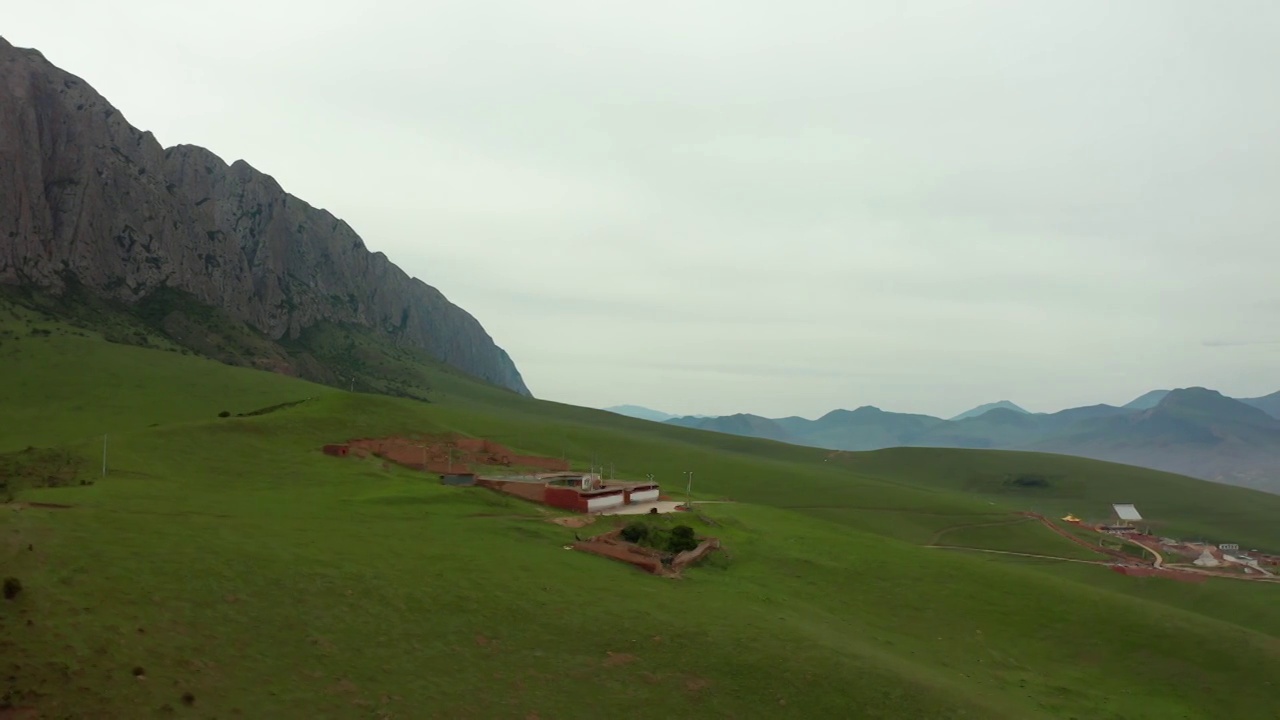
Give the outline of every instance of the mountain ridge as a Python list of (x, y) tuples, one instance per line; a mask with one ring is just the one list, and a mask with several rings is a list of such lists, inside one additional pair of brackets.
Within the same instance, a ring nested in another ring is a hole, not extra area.
[(995, 402), (983, 404), (950, 418), (950, 420), (955, 421), (983, 415), (993, 410), (1000, 409), (1004, 409), (1029, 415), (1029, 411), (1024, 409), (1008, 400), (1001, 400)]
[[(132, 307), (164, 288), (181, 291), (245, 324), (273, 342), (299, 338), (306, 329), (325, 322), (375, 329), (397, 345), (406, 345), (483, 380), (525, 395), (531, 394), (510, 356), (496, 344), (476, 319), (431, 286), (405, 273), (380, 252), (371, 252), (347, 222), (288, 193), (272, 178), (241, 159), (229, 164), (207, 148), (180, 144), (164, 149), (151, 133), (139, 130), (84, 80), (53, 65), (37, 50), (19, 49), (0, 37), (0, 154), (15, 170), (0, 179), (0, 285), (34, 287), (59, 295), (75, 285), (116, 303)], [(308, 376), (305, 363), (281, 370)]]
[(1141, 466), (1280, 493), (1280, 420), (1264, 411), (1271, 401), (1280, 401), (1280, 393), (1247, 400), (1232, 399), (1214, 390), (1196, 387), (1149, 392), (1124, 407), (1101, 404), (1064, 409), (1054, 413), (1031, 413), (1005, 406), (992, 407), (980, 414), (949, 421), (933, 416), (885, 411), (872, 406), (833, 410), (812, 421), (798, 416), (777, 419), (740, 415), (734, 420), (675, 418), (666, 422), (699, 429), (760, 437), (840, 451), (866, 451), (897, 447), (922, 447), (1044, 451)]

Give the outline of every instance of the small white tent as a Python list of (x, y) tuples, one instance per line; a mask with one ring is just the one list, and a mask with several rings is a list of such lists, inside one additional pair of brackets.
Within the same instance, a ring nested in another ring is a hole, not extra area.
[(1194, 565), (1202, 567), (1215, 567), (1221, 564), (1213, 555), (1207, 547), (1193, 563)]

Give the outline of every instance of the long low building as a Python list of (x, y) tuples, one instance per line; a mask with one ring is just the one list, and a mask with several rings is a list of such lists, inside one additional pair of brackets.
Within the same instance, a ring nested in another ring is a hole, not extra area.
[(658, 483), (605, 481), (599, 475), (581, 473), (562, 472), (516, 477), (477, 477), (474, 484), (524, 499), (575, 512), (594, 513), (629, 504), (655, 501), (659, 498), (660, 490)]

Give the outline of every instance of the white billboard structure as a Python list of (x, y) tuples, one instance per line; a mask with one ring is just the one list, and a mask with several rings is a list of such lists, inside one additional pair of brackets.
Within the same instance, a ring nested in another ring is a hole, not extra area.
[(1139, 522), (1143, 519), (1141, 515), (1133, 504), (1113, 504), (1113, 508), (1116, 518), (1123, 523), (1128, 523)]
[(1099, 528), (1105, 532), (1116, 533), (1128, 533), (1136, 530), (1135, 523), (1142, 522), (1143, 518), (1133, 504), (1116, 503), (1112, 505), (1113, 509), (1112, 520), (1106, 525)]

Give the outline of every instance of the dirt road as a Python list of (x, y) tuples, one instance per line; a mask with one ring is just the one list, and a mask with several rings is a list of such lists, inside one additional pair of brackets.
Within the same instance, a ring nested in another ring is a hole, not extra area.
[(641, 503), (621, 506), (601, 511), (599, 515), (637, 515), (650, 513), (651, 509), (656, 508), (659, 515), (676, 512), (683, 503), (675, 501), (653, 501), (655, 502)]
[(1095, 565), (1104, 565), (1110, 563), (1100, 560), (1096, 561), (1045, 555), (988, 549), (959, 546), (939, 545), (928, 545), (924, 547), (941, 549), (964, 550), (969, 551), (1008, 555), (1045, 559), (1049, 559)]

